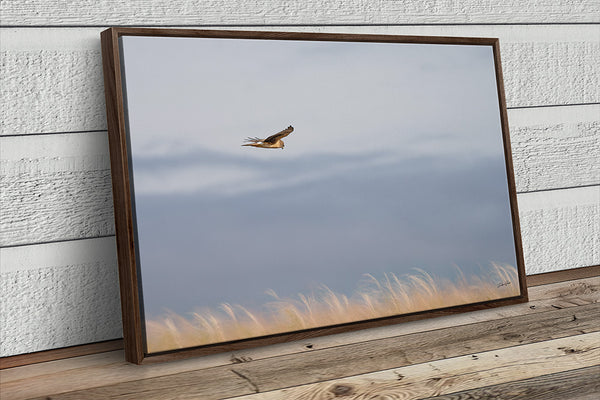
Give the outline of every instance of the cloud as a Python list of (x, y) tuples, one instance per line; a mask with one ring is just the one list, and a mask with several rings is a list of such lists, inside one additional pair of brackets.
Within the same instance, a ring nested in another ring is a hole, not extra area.
[[(381, 153), (342, 155), (331, 154), (288, 158), (284, 155), (280, 158), (233, 157), (227, 153), (205, 152), (189, 153), (184, 157), (139, 158), (134, 160), (133, 165), (136, 195), (182, 195), (198, 193), (209, 196), (231, 196), (252, 192), (288, 188), (313, 182), (326, 180), (336, 176), (343, 176), (360, 170), (397, 163), (398, 159), (391, 154)], [(259, 150), (272, 153), (280, 150)]]

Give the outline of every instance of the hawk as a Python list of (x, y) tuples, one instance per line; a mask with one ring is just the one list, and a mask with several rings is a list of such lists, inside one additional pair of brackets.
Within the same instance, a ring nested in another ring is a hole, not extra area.
[(265, 139), (260, 139), (256, 137), (252, 138), (247, 138), (242, 146), (249, 146), (265, 148), (284, 148), (284, 143), (281, 139), (287, 136), (295, 129), (290, 125), (289, 127), (275, 134), (270, 136)]

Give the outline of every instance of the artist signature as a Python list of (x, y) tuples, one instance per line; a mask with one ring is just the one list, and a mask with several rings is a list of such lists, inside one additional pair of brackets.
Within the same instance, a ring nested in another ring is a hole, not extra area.
[(504, 286), (508, 286), (512, 284), (511, 283), (510, 281), (503, 281), (505, 282), (501, 282), (497, 284), (498, 289), (499, 288)]

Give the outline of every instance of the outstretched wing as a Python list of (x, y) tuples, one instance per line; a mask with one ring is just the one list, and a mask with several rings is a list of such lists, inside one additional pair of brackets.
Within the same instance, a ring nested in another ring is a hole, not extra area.
[(270, 136), (263, 140), (264, 143), (268, 143), (273, 144), (277, 142), (279, 140), (289, 135), (294, 129), (291, 125), (289, 127), (275, 134)]

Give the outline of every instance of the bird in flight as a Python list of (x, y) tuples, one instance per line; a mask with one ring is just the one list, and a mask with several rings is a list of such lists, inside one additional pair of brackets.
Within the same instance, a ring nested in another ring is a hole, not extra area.
[(270, 136), (265, 139), (260, 139), (256, 137), (252, 138), (251, 137), (247, 138), (242, 146), (249, 146), (265, 148), (284, 148), (284, 143), (281, 139), (287, 136), (295, 129), (290, 125), (289, 127), (275, 134)]

